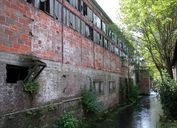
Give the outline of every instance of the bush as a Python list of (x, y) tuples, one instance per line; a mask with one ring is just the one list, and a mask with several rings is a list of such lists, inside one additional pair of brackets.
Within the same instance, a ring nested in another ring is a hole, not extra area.
[(82, 103), (85, 114), (96, 113), (100, 111), (101, 111), (101, 104), (98, 102), (97, 97), (93, 91), (89, 90), (83, 90), (81, 94), (82, 98)]
[(137, 100), (140, 93), (140, 89), (139, 89), (138, 85), (132, 85), (130, 89), (129, 97), (131, 102), (133, 102)]
[(79, 127), (80, 121), (70, 112), (65, 112), (56, 122), (53, 127), (54, 128), (79, 128), (80, 126)]
[(176, 112), (177, 104), (177, 82), (169, 77), (170, 76), (164, 75), (163, 80), (163, 81), (159, 83), (161, 83), (160, 92), (160, 97), (162, 105), (162, 107), (164, 111), (164, 113), (167, 117), (168, 118), (173, 119), (177, 119), (177, 110)]

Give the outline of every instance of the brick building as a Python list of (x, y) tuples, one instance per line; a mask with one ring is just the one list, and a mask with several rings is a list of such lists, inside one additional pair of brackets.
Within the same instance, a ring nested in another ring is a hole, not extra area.
[(173, 67), (174, 65), (173, 72), (173, 76), (176, 81), (177, 79), (177, 40), (176, 42), (175, 49), (174, 49), (173, 62)]
[[(101, 8), (94, 0), (12, 0), (1, 0), (0, 4), (0, 84), (0, 127), (4, 127), (8, 128), (18, 121), (20, 123), (15, 125), (17, 127), (21, 126), (23, 121), (20, 120), (23, 113), (53, 103), (58, 106), (57, 107), (56, 113), (61, 113), (61, 111), (75, 109), (76, 113), (81, 113), (82, 111), (80, 104), (80, 90), (83, 88), (94, 88), (99, 95), (100, 102), (102, 102), (105, 109), (119, 103), (119, 85), (123, 86), (127, 86), (128, 76), (128, 61), (124, 62), (123, 67), (121, 57), (128, 59), (128, 48), (125, 43), (120, 40), (117, 35), (108, 29), (108, 24), (113, 23)], [(40, 83), (39, 89), (32, 99), (23, 91), (23, 81), (26, 79), (30, 65), (28, 62), (22, 60), (29, 57), (29, 55), (33, 55), (40, 64), (34, 66), (32, 69), (36, 66), (41, 69), (30, 74)], [(10, 120), (7, 119), (12, 115), (16, 117)], [(12, 123), (7, 123), (9, 121)]]

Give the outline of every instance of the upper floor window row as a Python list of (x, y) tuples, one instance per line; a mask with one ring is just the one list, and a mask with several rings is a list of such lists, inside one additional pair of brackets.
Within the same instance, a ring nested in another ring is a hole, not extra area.
[[(71, 12), (67, 9), (63, 7), (63, 23), (68, 26), (82, 34), (82, 35), (95, 42), (103, 47), (108, 49), (112, 52), (113, 52), (117, 51), (113, 47), (103, 35), (95, 31), (93, 31), (93, 28), (88, 25), (78, 17)], [(93, 22), (96, 26), (104, 31), (112, 39), (115, 44), (117, 43), (120, 50), (124, 51), (126, 53), (127, 49), (125, 45), (122, 43), (118, 41), (117, 35), (115, 34), (110, 30), (106, 29), (106, 24), (102, 21), (101, 21), (99, 17), (95, 15), (89, 7), (81, 0), (66, 0), (78, 9), (81, 10), (83, 10), (83, 14), (89, 18), (91, 20), (93, 20)], [(58, 0), (24, 0), (27, 2), (32, 4), (36, 7), (45, 12), (48, 14), (52, 15), (58, 20), (61, 22), (62, 22), (62, 6)], [(119, 42), (119, 45), (118, 43)]]

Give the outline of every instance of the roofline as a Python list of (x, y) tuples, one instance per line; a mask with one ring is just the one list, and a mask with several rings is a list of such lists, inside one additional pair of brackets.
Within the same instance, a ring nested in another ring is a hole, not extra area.
[(95, 0), (91, 0), (93, 3), (103, 14), (110, 22), (110, 23), (114, 23), (113, 22), (111, 19), (101, 7)]

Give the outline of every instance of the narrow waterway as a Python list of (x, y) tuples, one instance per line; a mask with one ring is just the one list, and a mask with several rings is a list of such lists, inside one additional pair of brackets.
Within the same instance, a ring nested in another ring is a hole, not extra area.
[(153, 93), (149, 96), (143, 97), (140, 101), (136, 106), (131, 106), (119, 112), (115, 112), (111, 114), (110, 115), (107, 119), (101, 122), (94, 123), (90, 128), (157, 128), (160, 116), (160, 115), (162, 112), (160, 101), (159, 97), (154, 93)]

